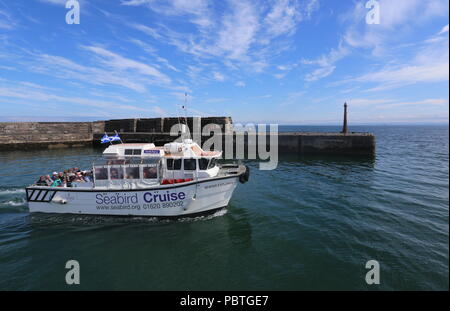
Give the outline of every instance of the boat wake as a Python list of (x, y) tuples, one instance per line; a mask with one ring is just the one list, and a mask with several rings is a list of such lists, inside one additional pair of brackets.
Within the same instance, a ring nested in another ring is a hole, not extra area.
[(10, 206), (14, 207), (21, 206), (26, 206), (26, 201), (23, 197), (22, 199), (14, 200), (9, 200), (4, 202), (0, 202), (0, 206)]
[(0, 188), (0, 213), (19, 212), (24, 212), (27, 208), (25, 194), (25, 190), (22, 188)]
[(25, 193), (25, 189), (21, 188), (2, 189), (0, 187), (0, 196), (10, 195), (15, 194), (21, 193)]

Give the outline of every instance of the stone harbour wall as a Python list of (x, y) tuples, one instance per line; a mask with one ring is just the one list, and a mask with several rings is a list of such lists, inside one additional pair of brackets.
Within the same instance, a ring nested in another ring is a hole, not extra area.
[[(153, 133), (168, 132), (173, 125), (178, 124), (178, 118), (146, 118), (144, 119), (123, 119), (88, 122), (0, 122), (0, 151), (9, 150), (21, 150), (43, 148), (55, 148), (76, 147), (89, 145), (93, 145), (94, 135), (102, 135), (106, 132), (111, 135), (116, 131), (120, 133), (134, 133), (138, 132)], [(202, 125), (210, 123), (215, 123), (224, 130), (226, 124), (232, 124), (231, 117), (209, 117), (200, 119)], [(188, 126), (192, 129), (193, 117), (187, 118)]]
[[(8, 122), (0, 123), (0, 151), (36, 149), (46, 148), (50, 149), (100, 145), (100, 139), (106, 131), (110, 136), (116, 131), (120, 133), (122, 140), (129, 143), (140, 142), (154, 142), (158, 147), (177, 138), (169, 135), (172, 126), (178, 124), (178, 118), (149, 118), (147, 119), (124, 119), (88, 122)], [(311, 133), (299, 132), (297, 133), (278, 133), (278, 148), (281, 153), (308, 154), (356, 154), (373, 155), (375, 151), (375, 135), (368, 133)], [(225, 131), (226, 125), (232, 123), (231, 117), (210, 117), (201, 119), (201, 129), (204, 125), (213, 123), (215, 127), (220, 127), (222, 134), (221, 140), (224, 147), (226, 139), (235, 145), (236, 134)], [(247, 135), (243, 135), (245, 150), (258, 145), (262, 140), (257, 139), (253, 141), (248, 139)], [(193, 134), (193, 118), (187, 118), (187, 123)], [(266, 137), (266, 149), (269, 150), (269, 143), (272, 138)], [(202, 144), (211, 136), (201, 136)]]

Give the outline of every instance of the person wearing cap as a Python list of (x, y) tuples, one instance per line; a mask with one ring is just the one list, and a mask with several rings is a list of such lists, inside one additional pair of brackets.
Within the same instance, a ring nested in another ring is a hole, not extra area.
[(52, 176), (51, 180), (52, 178), (52, 181), (56, 181), (54, 180), (59, 179), (58, 174), (57, 172), (53, 172)]

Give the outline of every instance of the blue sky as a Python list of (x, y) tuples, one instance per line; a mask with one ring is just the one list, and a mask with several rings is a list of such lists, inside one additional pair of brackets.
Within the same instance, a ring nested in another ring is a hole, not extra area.
[(188, 115), (203, 116), (231, 116), (235, 122), (274, 122), (282, 124), (341, 124), (344, 100), (349, 103), (349, 121), (354, 124), (391, 123), (448, 123), (449, 35), (447, 0), (380, 0), (380, 24), (366, 24), (366, 0), (284, 0), (262, 1), (230, 0), (219, 1), (197, 0), (79, 0), (81, 17), (79, 26), (66, 24), (66, 0), (0, 0), (0, 120), (73, 120), (173, 116), (180, 114), (180, 106), (188, 92)]

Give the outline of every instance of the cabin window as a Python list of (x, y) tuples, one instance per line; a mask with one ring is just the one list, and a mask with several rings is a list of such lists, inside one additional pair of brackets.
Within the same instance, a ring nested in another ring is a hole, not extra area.
[(143, 178), (146, 179), (156, 179), (157, 177), (157, 168), (156, 166), (153, 166), (149, 167), (143, 167)]
[(215, 158), (211, 158), (211, 160), (208, 166), (208, 169), (210, 169), (216, 166), (216, 160)]
[(119, 180), (124, 178), (123, 174), (123, 170), (122, 167), (110, 167), (110, 180)]
[(194, 159), (184, 159), (184, 170), (196, 170), (196, 160)]
[(206, 170), (208, 167), (209, 159), (205, 158), (202, 158), (198, 160), (199, 164), (199, 169), (202, 170)]
[(108, 178), (108, 173), (107, 168), (95, 168), (95, 180), (107, 180)]
[(173, 170), (173, 167), (174, 163), (173, 165), (174, 160), (172, 159), (168, 159), (166, 160), (167, 170)]
[(166, 160), (167, 166), (167, 170), (180, 170), (181, 168), (181, 159), (168, 159)]
[(128, 179), (139, 179), (140, 177), (139, 171), (139, 167), (126, 167), (125, 170), (125, 178)]
[(141, 155), (141, 149), (125, 149), (125, 153), (123, 154), (128, 155)]
[(174, 162), (174, 170), (181, 170), (181, 159), (175, 159)]

